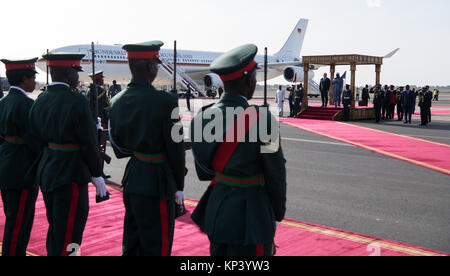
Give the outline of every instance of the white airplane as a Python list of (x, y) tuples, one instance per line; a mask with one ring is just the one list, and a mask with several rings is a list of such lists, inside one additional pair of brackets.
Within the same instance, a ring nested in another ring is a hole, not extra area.
[[(300, 19), (281, 50), (273, 55), (268, 57), (268, 79), (272, 79), (284, 75), (285, 79), (290, 82), (304, 82), (304, 73), (300, 54), (307, 29), (308, 23), (308, 19)], [(218, 57), (223, 53), (215, 52), (195, 51), (185, 50), (177, 50), (177, 72), (182, 77), (177, 77), (177, 81), (186, 87), (186, 82), (193, 86), (192, 81), (199, 85), (205, 85), (206, 88), (211, 87), (223, 87), (223, 84), (218, 75), (209, 71), (209, 65)], [(120, 83), (126, 83), (130, 81), (131, 77), (125, 51), (121, 49), (121, 45), (95, 45), (95, 63), (96, 70), (104, 70), (105, 82), (109, 83), (115, 80)], [(51, 52), (78, 52), (86, 54), (82, 61), (82, 65), (84, 72), (80, 72), (80, 82), (90, 82), (89, 74), (92, 70), (92, 52), (90, 43), (83, 45), (78, 45), (68, 46), (52, 50)], [(154, 83), (161, 85), (169, 85), (173, 84), (173, 50), (167, 49), (160, 49), (160, 55), (163, 63), (160, 68), (158, 75)], [(41, 59), (37, 61), (37, 67), (46, 73), (46, 65), (45, 60)], [(257, 76), (258, 83), (264, 80), (264, 69), (259, 69)], [(261, 68), (264, 63), (264, 55), (258, 55), (255, 59), (260, 65)], [(312, 80), (315, 74), (311, 70), (307, 79)]]

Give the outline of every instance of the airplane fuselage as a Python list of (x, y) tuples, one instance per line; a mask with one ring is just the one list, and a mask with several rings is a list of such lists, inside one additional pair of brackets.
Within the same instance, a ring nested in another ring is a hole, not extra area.
[[(268, 67), (267, 76), (269, 80), (277, 77), (283, 75), (288, 82), (302, 82), (304, 78), (304, 74), (300, 55), (308, 23), (308, 19), (300, 19), (282, 48), (272, 56), (268, 56)], [(178, 83), (191, 87), (194, 81), (194, 86), (203, 85), (205, 77), (214, 79), (212, 86), (223, 85), (219, 78), (208, 69), (211, 63), (223, 53), (216, 52), (182, 50), (177, 50), (177, 75), (181, 75), (182, 80), (177, 78)], [(130, 81), (131, 77), (127, 58), (126, 57), (126, 51), (122, 50), (121, 45), (94, 45), (95, 71), (104, 70), (105, 82), (110, 83), (114, 80), (120, 83), (126, 83)], [(55, 49), (51, 52), (73, 52), (86, 54), (82, 61), (82, 65), (84, 72), (80, 73), (80, 82), (90, 82), (89, 74), (93, 71), (92, 64), (93, 57), (92, 50), (92, 45), (74, 45)], [(169, 65), (174, 63), (174, 51), (169, 49), (161, 49), (160, 56), (163, 63), (160, 69), (157, 77), (154, 83), (161, 85), (173, 85), (173, 71)], [(40, 59), (36, 66), (45, 72), (46, 66), (45, 60)], [(263, 70), (258, 70), (257, 77), (257, 81), (260, 82), (264, 80), (264, 74)], [(264, 56), (259, 55), (254, 58), (261, 66), (264, 64)], [(312, 79), (314, 74), (311, 70), (308, 79)]]
[[(105, 72), (105, 82), (110, 83), (114, 80), (120, 83), (126, 83), (130, 81), (131, 77), (126, 56), (126, 51), (122, 50), (121, 46), (111, 45), (95, 45), (95, 71), (101, 70)], [(188, 50), (177, 50), (177, 66), (197, 82), (201, 83), (205, 74), (210, 73), (206, 70), (214, 60), (222, 54), (218, 52), (192, 51)], [(92, 72), (92, 62), (91, 45), (76, 45), (52, 50), (55, 52), (75, 52), (84, 53), (85, 57), (82, 60), (82, 65), (84, 72), (80, 72), (80, 82), (87, 82), (91, 81), (88, 75)], [(173, 82), (172, 77), (160, 70), (155, 82), (156, 84), (165, 85), (171, 85)], [(160, 54), (161, 60), (166, 63), (172, 64), (174, 59), (174, 51), (169, 49), (161, 49)], [(269, 66), (268, 75), (268, 79), (275, 78), (283, 74), (282, 70), (271, 69)], [(40, 59), (37, 64), (38, 68), (45, 72), (46, 68), (45, 60)], [(254, 58), (261, 66), (264, 64), (264, 56), (259, 55)], [(268, 63), (280, 62), (280, 59), (274, 56), (268, 56)], [(259, 72), (257, 76), (258, 83), (264, 79), (263, 73)], [(299, 59), (290, 59), (292, 60), (283, 59), (283, 62), (292, 62), (299, 61)]]

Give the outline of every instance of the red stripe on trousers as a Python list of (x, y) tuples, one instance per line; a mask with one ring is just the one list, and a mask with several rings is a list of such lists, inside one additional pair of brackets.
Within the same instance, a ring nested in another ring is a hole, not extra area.
[(15, 256), (17, 252), (16, 252), (18, 240), (19, 235), (23, 220), (28, 194), (28, 190), (24, 189), (21, 194), (21, 197), (19, 202), (19, 206), (16, 219), (15, 225), (13, 231), (9, 255), (11, 256)]
[(256, 256), (264, 256), (264, 244), (257, 244), (256, 247)]
[(68, 216), (66, 231), (65, 240), (62, 253), (62, 256), (68, 256), (67, 246), (71, 243), (74, 228), (76, 213), (78, 205), (79, 193), (79, 189), (77, 184), (73, 183), (72, 186), (72, 197), (71, 204)]
[(168, 222), (168, 218), (167, 201), (160, 201), (160, 207), (161, 227), (161, 232), (162, 244), (161, 255), (163, 256), (167, 256), (168, 254), (168, 250), (169, 240), (168, 233), (169, 229)]

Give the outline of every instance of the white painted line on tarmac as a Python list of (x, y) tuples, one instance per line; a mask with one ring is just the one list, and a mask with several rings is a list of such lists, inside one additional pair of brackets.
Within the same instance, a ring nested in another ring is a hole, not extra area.
[(411, 136), (423, 138), (430, 138), (439, 139), (443, 139), (450, 140), (450, 137), (444, 137), (428, 136), (416, 135), (412, 134)]
[(284, 140), (298, 142), (314, 143), (321, 144), (336, 145), (340, 146), (355, 147), (354, 145), (344, 143), (332, 142), (320, 141), (312, 140), (302, 139), (292, 138), (282, 137), (282, 140)]

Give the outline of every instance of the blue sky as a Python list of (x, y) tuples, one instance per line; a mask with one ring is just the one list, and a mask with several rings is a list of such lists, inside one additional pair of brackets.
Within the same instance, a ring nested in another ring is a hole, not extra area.
[[(271, 53), (276, 53), (282, 46), (300, 17), (310, 20), (303, 48), (302, 55), (357, 53), (382, 56), (397, 48), (401, 48), (400, 53), (384, 63), (381, 82), (395, 85), (414, 84), (450, 85), (450, 16), (450, 0), (417, 1), (395, 0), (312, 0), (230, 0), (226, 1), (208, 0), (176, 0), (154, 1), (130, 0), (63, 1), (47, 0), (33, 1), (3, 1), (1, 17), (2, 25), (0, 51), (0, 58), (21, 58), (41, 55), (47, 49), (76, 44), (86, 44), (93, 41), (105, 44), (139, 42), (157, 39), (164, 41), (170, 49), (174, 39), (178, 40), (179, 49), (225, 51), (245, 43), (255, 43), (262, 50), (266, 45)], [(358, 67), (357, 84), (374, 83), (375, 75), (373, 66)], [(317, 80), (328, 69), (316, 71)], [(0, 73), (4, 76), (4, 68), (1, 64)], [(349, 69), (341, 66), (338, 71), (344, 71)], [(283, 82), (279, 79), (272, 82)]]

